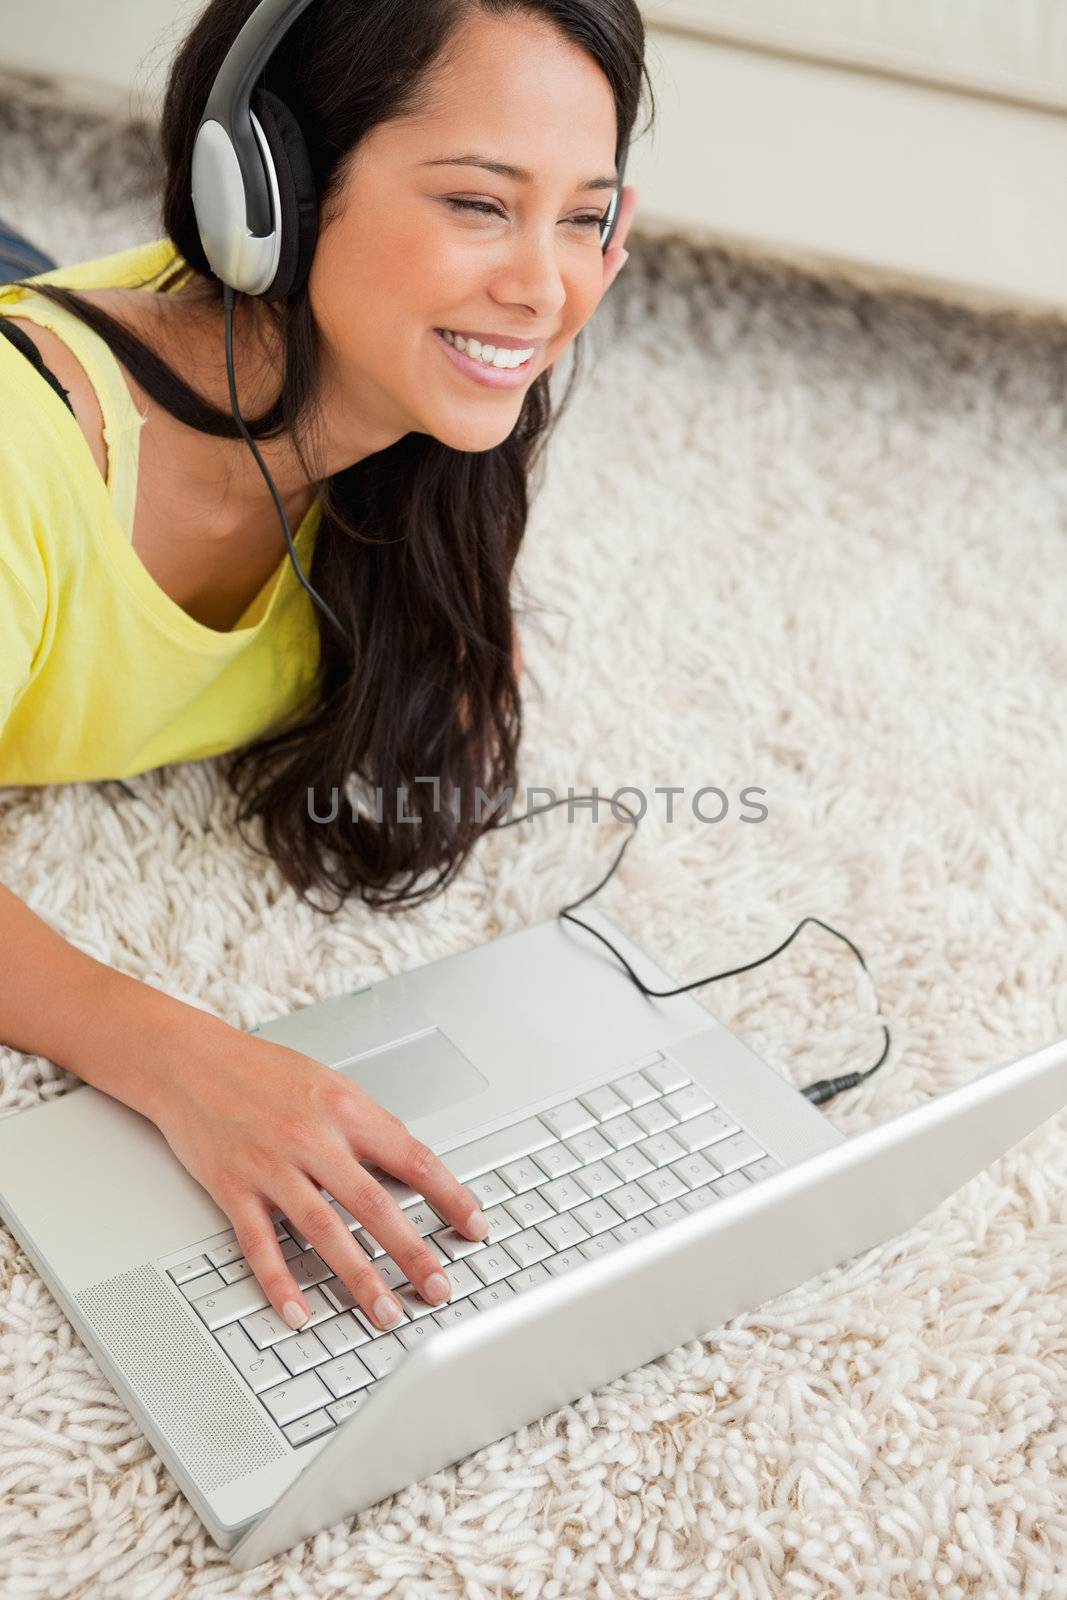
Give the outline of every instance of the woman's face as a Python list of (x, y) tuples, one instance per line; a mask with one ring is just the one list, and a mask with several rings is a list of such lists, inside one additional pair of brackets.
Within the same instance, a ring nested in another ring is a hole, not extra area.
[[(589, 187), (589, 179), (615, 176), (616, 116), (610, 84), (593, 60), (542, 18), (520, 13), (504, 19), (475, 14), (456, 31), (447, 62), (433, 70), (433, 109), (419, 118), (380, 125), (356, 149), (333, 222), (321, 230), (308, 284), (312, 307), (325, 341), (327, 382), (335, 430), (348, 417), (360, 450), (384, 448), (410, 431), (429, 434), (457, 451), (482, 452), (501, 443), (515, 427), (530, 382), (554, 363), (594, 311), (605, 288), (598, 224), (612, 197), (611, 187)], [(487, 383), (467, 371), (471, 357), (456, 359), (439, 331), (512, 339), (535, 352), (510, 386)], [(529, 182), (449, 159), (473, 154), (526, 171)]]

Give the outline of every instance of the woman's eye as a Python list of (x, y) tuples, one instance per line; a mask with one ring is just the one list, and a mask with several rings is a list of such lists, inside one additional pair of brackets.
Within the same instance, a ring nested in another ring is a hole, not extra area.
[[(487, 202), (446, 197), (446, 203), (454, 208), (488, 214), (506, 219), (506, 214), (500, 209)], [(602, 214), (587, 214), (568, 219), (577, 225), (587, 227), (600, 226), (605, 219)]]

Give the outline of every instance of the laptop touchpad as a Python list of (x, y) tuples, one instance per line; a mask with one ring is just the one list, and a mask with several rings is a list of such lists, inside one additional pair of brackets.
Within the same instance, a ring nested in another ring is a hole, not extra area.
[(438, 1027), (432, 1027), (422, 1033), (336, 1065), (335, 1069), (353, 1081), (371, 1097), (394, 1115), (407, 1122), (457, 1103), (488, 1087), (489, 1081)]

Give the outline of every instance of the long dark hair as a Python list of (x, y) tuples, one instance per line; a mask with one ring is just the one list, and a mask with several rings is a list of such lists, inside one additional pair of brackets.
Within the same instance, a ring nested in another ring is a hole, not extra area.
[[(305, 902), (310, 888), (333, 890), (336, 911), (353, 891), (372, 907), (420, 903), (447, 887), (480, 835), (500, 819), (484, 798), (514, 793), (523, 714), (514, 666), (510, 580), (525, 530), (531, 475), (549, 435), (552, 414), (547, 371), (530, 384), (516, 427), (503, 443), (482, 452), (459, 452), (415, 432), (317, 485), (323, 509), (308, 578), (345, 627), (347, 642), (316, 607), (320, 653), (315, 698), (282, 728), (236, 752), (226, 775), (238, 799), (237, 825), (259, 816), (267, 851)], [(293, 111), (307, 141), (325, 226), (343, 181), (345, 160), (376, 125), (419, 110), (428, 73), (460, 23), (473, 12), (542, 14), (594, 59), (609, 82), (616, 103), (618, 151), (631, 140), (645, 78), (645, 33), (636, 0), (333, 0), (308, 7), (271, 58), (261, 83)], [(160, 126), (164, 173), (162, 225), (184, 261), (154, 286), (164, 291), (193, 268), (192, 298), (221, 305), (224, 287), (210, 269), (197, 232), (190, 191), (192, 148), (211, 82), (257, 0), (210, 0), (171, 62)], [(289, 433), (310, 482), (316, 477), (305, 450), (320, 416), (316, 330), (306, 286), (286, 300), (264, 305), (284, 356), (283, 388), (273, 407), (245, 425), (256, 440)], [(207, 403), (129, 329), (67, 288), (34, 283), (26, 286), (70, 309), (99, 335), (158, 404), (188, 427), (221, 438), (241, 436), (232, 416)], [(559, 419), (580, 370), (578, 341)], [(364, 783), (373, 798), (368, 812), (352, 784)], [(431, 868), (437, 875), (417, 891), (413, 886)]]

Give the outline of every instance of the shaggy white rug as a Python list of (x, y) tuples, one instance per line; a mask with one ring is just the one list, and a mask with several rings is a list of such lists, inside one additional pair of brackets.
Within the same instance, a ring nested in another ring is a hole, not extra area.
[[(704, 1004), (796, 1084), (870, 1064), (881, 1050), (880, 1017), (894, 1033), (889, 1062), (825, 1113), (850, 1135), (1067, 1031), (1065, 647), (1067, 332), (1055, 322), (984, 316), (904, 293), (882, 295), (684, 242), (643, 240), (591, 326), (585, 380), (556, 436), (522, 560), (527, 668), (524, 786), (644, 788), (650, 811), (599, 905), (682, 981), (762, 956), (812, 912), (850, 935), (870, 963), (871, 984), (842, 943), (811, 927), (775, 962), (699, 991)], [(1067, 1119), (1059, 1116), (901, 1238), (682, 1348), (246, 1575), (232, 1571), (9, 1235), (0, 1229), (0, 1591), (5, 1596), (168, 1600), (180, 1596), (586, 1597), (1067, 1596)], [(242, 1026), (545, 919), (605, 873), (627, 826), (558, 811), (485, 842), (463, 880), (427, 909), (387, 918), (352, 904), (334, 920), (312, 914), (236, 836), (217, 764), (205, 762), (110, 785), (0, 791), (1, 879), (81, 949)], [(155, 237), (146, 136), (55, 107), (49, 88), (8, 81), (0, 98), (0, 207), (64, 264)], [(669, 824), (654, 785), (765, 787), (766, 822), (701, 824), (684, 804)], [(74, 1076), (0, 1049), (4, 1112), (75, 1088)]]

